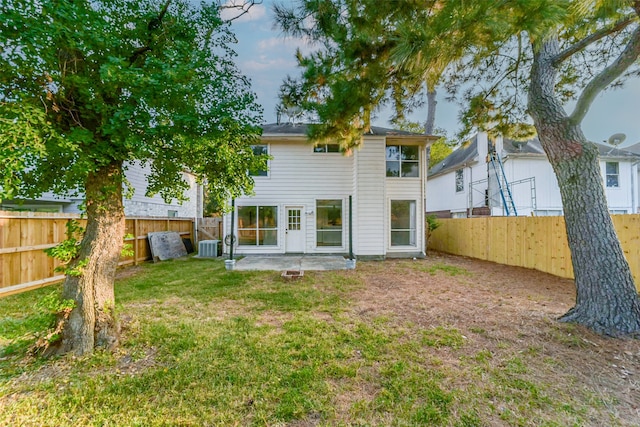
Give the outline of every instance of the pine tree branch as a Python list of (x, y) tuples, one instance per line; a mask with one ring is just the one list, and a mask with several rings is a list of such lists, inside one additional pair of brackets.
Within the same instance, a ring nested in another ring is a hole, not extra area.
[(611, 27), (604, 28), (593, 33), (577, 42), (558, 54), (553, 60), (553, 65), (557, 67), (561, 63), (569, 58), (573, 55), (599, 40), (609, 35), (617, 33), (621, 31), (633, 22), (639, 17), (630, 15), (618, 21)]
[(582, 92), (578, 100), (575, 108), (569, 119), (574, 123), (577, 124), (583, 120), (596, 96), (605, 88), (624, 73), (640, 56), (640, 25), (633, 32), (629, 41), (624, 49), (614, 62), (603, 70), (589, 82)]

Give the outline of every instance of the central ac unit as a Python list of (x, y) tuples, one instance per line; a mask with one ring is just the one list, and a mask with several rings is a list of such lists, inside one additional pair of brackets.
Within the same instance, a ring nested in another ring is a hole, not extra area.
[(204, 240), (199, 242), (198, 251), (198, 257), (205, 257), (214, 258), (218, 256), (217, 250), (218, 248), (218, 240)]

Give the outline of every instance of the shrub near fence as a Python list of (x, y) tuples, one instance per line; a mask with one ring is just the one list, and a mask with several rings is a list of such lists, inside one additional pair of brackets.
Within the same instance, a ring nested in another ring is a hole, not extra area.
[[(574, 278), (570, 252), (567, 242), (564, 217), (554, 216), (552, 217), (491, 217), (460, 219), (439, 219), (441, 224), (432, 234), (429, 240), (429, 249), (491, 261), (501, 264), (524, 267), (538, 270), (562, 277)], [(640, 290), (640, 215), (613, 215), (612, 218), (624, 252), (637, 286)]]
[[(83, 226), (87, 222), (78, 215), (22, 212), (0, 212), (0, 297), (43, 286), (63, 280), (64, 276), (54, 270), (60, 263), (45, 254), (44, 250), (65, 240), (66, 224), (68, 220), (75, 219)], [(193, 243), (193, 220), (186, 218), (165, 218), (131, 217), (126, 219), (126, 234), (133, 236), (124, 240), (131, 245), (134, 252), (133, 256), (120, 259), (120, 265), (136, 264), (151, 259), (147, 236), (148, 232), (165, 231), (176, 231), (183, 237), (189, 237)]]

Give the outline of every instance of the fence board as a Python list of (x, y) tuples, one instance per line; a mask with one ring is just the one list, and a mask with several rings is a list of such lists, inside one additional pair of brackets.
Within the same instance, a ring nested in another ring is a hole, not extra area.
[[(68, 220), (74, 219), (79, 221), (81, 226), (85, 226), (87, 221), (74, 214), (43, 214), (27, 212), (0, 212), (0, 297), (60, 281), (60, 273), (53, 271), (61, 263), (46, 255), (43, 250), (59, 243), (66, 238), (66, 224)], [(180, 233), (182, 237), (188, 237), (194, 242), (193, 218), (126, 218), (126, 233), (134, 235), (134, 239), (125, 239), (125, 243), (133, 244), (134, 255), (120, 259), (120, 265), (131, 264), (151, 259), (147, 236), (149, 231), (175, 231)]]
[[(567, 241), (564, 217), (497, 217), (458, 219), (440, 219), (440, 226), (432, 232), (429, 241), (429, 248), (438, 251), (481, 259), (507, 265), (511, 265), (540, 270), (560, 277), (573, 278), (573, 270)], [(613, 215), (612, 218), (626, 258), (629, 264), (637, 287), (640, 291), (640, 213), (631, 215)]]

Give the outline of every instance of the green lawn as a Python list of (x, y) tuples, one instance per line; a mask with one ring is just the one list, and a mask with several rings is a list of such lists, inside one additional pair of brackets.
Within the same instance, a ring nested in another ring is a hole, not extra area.
[[(285, 283), (277, 272), (226, 272), (222, 261), (192, 259), (144, 265), (135, 274), (116, 283), (117, 309), (123, 325), (122, 345), (116, 353), (98, 352), (88, 357), (47, 360), (26, 355), (36, 336), (44, 332), (50, 319), (37, 302), (54, 290), (50, 287), (0, 300), (0, 425), (74, 426), (85, 425), (133, 426), (163, 425), (276, 426), (339, 425), (450, 426), (513, 425), (588, 425), (588, 408), (602, 404), (598, 398), (552, 398), (548, 381), (528, 375), (527, 364), (540, 356), (533, 350), (513, 351), (499, 361), (491, 350), (466, 349), (467, 340), (460, 330), (444, 324), (426, 328), (396, 322), (393, 316), (362, 316), (352, 310), (353, 296), (365, 288), (365, 276), (385, 267), (383, 263), (359, 263), (357, 271), (305, 272), (303, 279)], [(443, 274), (457, 281), (469, 281), (469, 272), (438, 263), (416, 267), (414, 274)], [(443, 352), (454, 355), (456, 369), (439, 359)]]

